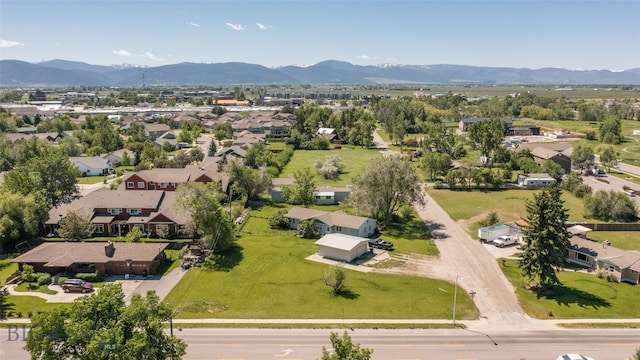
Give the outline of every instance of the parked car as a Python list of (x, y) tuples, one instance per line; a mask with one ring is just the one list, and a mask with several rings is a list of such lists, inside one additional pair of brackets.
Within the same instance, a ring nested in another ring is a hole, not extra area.
[(594, 360), (593, 358), (586, 356), (585, 356), (578, 354), (566, 354), (558, 357), (557, 360)]
[(395, 249), (393, 243), (385, 241), (379, 238), (375, 238), (377, 239), (371, 239), (368, 241), (369, 245), (369, 247), (374, 248), (376, 248), (390, 251)]
[(633, 190), (627, 189), (629, 190), (626, 190), (623, 192), (629, 196), (633, 197), (635, 196), (635, 192)]
[(498, 247), (503, 247), (517, 244), (519, 240), (515, 237), (506, 235), (502, 235), (493, 241), (493, 244)]
[(84, 280), (80, 279), (66, 279), (61, 286), (64, 292), (78, 292), (87, 293), (93, 291), (93, 284)]

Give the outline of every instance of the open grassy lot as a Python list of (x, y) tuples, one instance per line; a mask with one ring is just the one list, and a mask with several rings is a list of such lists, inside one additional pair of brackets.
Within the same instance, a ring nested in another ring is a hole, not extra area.
[[(179, 311), (177, 316), (183, 318), (213, 317), (230, 318), (374, 318), (399, 319), (419, 318), (428, 319), (445, 319), (452, 315), (454, 283), (417, 277), (358, 272), (347, 269), (346, 292), (343, 296), (331, 297), (327, 287), (322, 282), (322, 275), (332, 267), (327, 264), (313, 262), (304, 259), (317, 251), (314, 241), (294, 237), (291, 231), (271, 230), (268, 225), (267, 216), (275, 210), (264, 211), (254, 211), (245, 224), (238, 242), (238, 248), (228, 254), (224, 262), (216, 265), (217, 271), (204, 268), (193, 268), (173, 290), (166, 299)], [(460, 292), (457, 312), (461, 318), (469, 319), (478, 318), (478, 312), (466, 293)]]
[[(289, 162), (281, 172), (280, 177), (292, 177), (296, 170), (308, 168), (315, 176), (316, 184), (320, 186), (344, 186), (353, 184), (353, 179), (363, 171), (366, 166), (370, 164), (371, 159), (379, 155), (378, 151), (374, 149), (365, 149), (358, 147), (343, 145), (342, 149), (338, 150), (296, 150)], [(337, 179), (325, 179), (318, 175), (314, 166), (316, 160), (325, 161), (326, 157), (332, 155), (339, 155), (345, 165), (344, 171)]]
[(599, 241), (597, 242), (601, 243), (605, 240), (611, 241), (611, 246), (621, 249), (628, 250), (633, 250), (640, 251), (640, 232), (634, 231), (591, 231), (586, 234), (589, 239)]
[[(457, 221), (475, 218), (479, 216), (478, 220), (491, 211), (495, 211), (504, 222), (517, 220), (527, 218), (525, 200), (532, 199), (536, 191), (532, 190), (526, 190), (514, 189), (494, 191), (472, 190), (454, 190), (429, 188), (428, 192), (443, 208), (452, 218)], [(569, 221), (586, 221), (583, 214), (584, 208), (582, 200), (577, 198), (571, 194), (563, 193), (562, 198), (565, 202), (565, 206), (569, 211)]]
[(15, 289), (16, 291), (21, 292), (38, 292), (51, 295), (55, 295), (57, 292), (48, 288), (46, 285), (39, 285), (36, 283), (32, 283), (30, 288), (28, 283), (24, 282), (22, 284), (18, 285)]
[(520, 273), (516, 260), (507, 260), (504, 265), (500, 265), (503, 271), (516, 290), (519, 301), (525, 311), (532, 317), (541, 319), (558, 318), (609, 318), (613, 319), (620, 318), (640, 318), (640, 309), (637, 305), (639, 287), (625, 283), (609, 282), (604, 278), (600, 279), (593, 274), (569, 271), (560, 272), (558, 276), (564, 286), (557, 288), (554, 293), (546, 295), (538, 295), (525, 289), (527, 281)]

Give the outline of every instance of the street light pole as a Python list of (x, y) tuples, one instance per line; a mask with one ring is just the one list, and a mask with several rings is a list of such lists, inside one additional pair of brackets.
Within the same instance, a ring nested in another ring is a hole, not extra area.
[(461, 278), (459, 275), (456, 275), (454, 291), (454, 295), (453, 312), (453, 325), (455, 328), (456, 324), (456, 313), (457, 297), (458, 279)]

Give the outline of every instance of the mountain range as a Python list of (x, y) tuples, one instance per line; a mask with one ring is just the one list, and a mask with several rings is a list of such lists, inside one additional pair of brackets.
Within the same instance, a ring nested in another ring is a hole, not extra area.
[(433, 65), (391, 65), (363, 66), (335, 60), (324, 61), (311, 66), (289, 66), (270, 68), (261, 65), (237, 62), (219, 63), (182, 63), (152, 67), (118, 66), (105, 66), (65, 60), (53, 60), (37, 63), (32, 63), (16, 60), (0, 60), (0, 87), (22, 87), (29, 86), (52, 87), (79, 86), (115, 86), (124, 87), (159, 86), (236, 85), (387, 85), (393, 84), (488, 85), (631, 85), (640, 84), (640, 67), (623, 71), (597, 70), (570, 70), (558, 68), (544, 68), (538, 69), (437, 64)]

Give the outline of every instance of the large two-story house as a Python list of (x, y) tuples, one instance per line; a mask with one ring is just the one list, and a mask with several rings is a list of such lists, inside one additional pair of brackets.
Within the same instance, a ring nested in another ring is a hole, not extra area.
[(179, 184), (185, 183), (191, 181), (204, 183), (217, 182), (219, 183), (223, 192), (227, 193), (229, 189), (230, 179), (226, 173), (202, 169), (196, 166), (188, 166), (185, 168), (158, 168), (149, 170), (145, 170), (127, 174), (123, 179), (120, 189), (129, 191), (134, 190), (152, 190), (175, 191)]
[(50, 210), (44, 224), (46, 234), (55, 234), (61, 220), (66, 217), (69, 212), (74, 212), (92, 223), (96, 234), (108, 236), (121, 236), (126, 234), (134, 227), (138, 227), (145, 233), (154, 236), (163, 231), (169, 234), (181, 235), (188, 221), (188, 216), (174, 210), (173, 205), (176, 200), (176, 193), (168, 191), (148, 191), (144, 190), (126, 191), (109, 190), (108, 188), (101, 188), (66, 204), (62, 204)]

